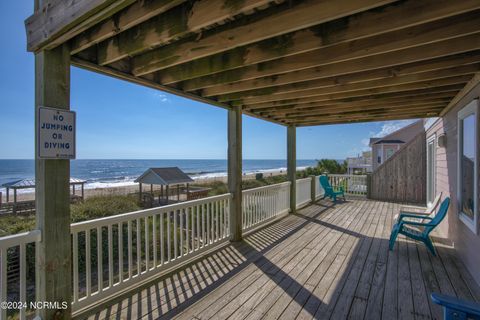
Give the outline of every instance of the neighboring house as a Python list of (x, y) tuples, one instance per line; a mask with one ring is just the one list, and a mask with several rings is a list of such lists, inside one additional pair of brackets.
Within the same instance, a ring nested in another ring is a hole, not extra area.
[(350, 174), (354, 174), (359, 173), (363, 174), (372, 172), (372, 155), (371, 151), (364, 151), (360, 157), (360, 155), (356, 157), (350, 157), (346, 159), (348, 167), (347, 168), (347, 173)]
[(437, 193), (442, 192), (442, 198), (451, 197), (452, 203), (446, 221), (439, 226), (439, 235), (449, 239), (454, 246), (456, 251), (476, 280), (480, 284), (480, 258), (479, 211), (479, 203), (480, 199), (479, 188), (480, 124), (480, 109), (479, 104), (480, 84), (477, 84), (447, 112), (440, 118), (426, 123), (427, 177), (427, 202), (431, 202)]
[(372, 156), (372, 170), (374, 171), (383, 163), (400, 149), (402, 145), (410, 141), (421, 132), (425, 130), (424, 127), (424, 120), (419, 120), (394, 132), (384, 137), (380, 138), (370, 138), (370, 144)]

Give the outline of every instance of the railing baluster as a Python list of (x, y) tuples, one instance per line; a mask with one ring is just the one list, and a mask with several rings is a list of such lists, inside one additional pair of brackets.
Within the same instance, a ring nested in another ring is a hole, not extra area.
[(86, 296), (90, 298), (91, 292), (91, 244), (90, 233), (90, 229), (85, 230), (86, 243), (86, 292)]
[(170, 211), (169, 211), (165, 214), (167, 214), (167, 221), (166, 226), (167, 224), (167, 255), (168, 257), (167, 262), (170, 262), (171, 260), (171, 239), (170, 222)]
[(157, 215), (155, 213), (152, 217), (152, 221), (153, 227), (152, 231), (153, 243), (153, 269), (157, 268), (157, 223), (156, 219)]
[[(1, 248), (0, 251), (0, 283), (2, 284), (0, 290), (0, 302), (7, 301), (7, 285), (8, 281), (7, 280), (7, 262), (8, 257), (7, 253), (8, 249), (6, 248)], [(2, 319), (6, 319), (7, 317), (7, 308), (0, 308), (0, 318)]]
[(145, 271), (148, 271), (150, 267), (149, 246), (150, 248), (149, 235), (149, 218), (147, 217), (145, 217), (144, 222), (145, 223), (144, 227), (144, 231), (145, 235), (144, 234), (145, 244)]
[(137, 268), (137, 275), (140, 275), (142, 270), (141, 265), (141, 227), (140, 220), (138, 217), (136, 220), (136, 244)]
[(189, 208), (185, 208), (184, 210), (185, 216), (185, 225), (186, 245), (186, 254), (190, 253), (189, 252), (190, 246), (189, 242), (190, 240), (189, 223)]
[(174, 235), (173, 239), (174, 243), (174, 255), (173, 259), (176, 259), (178, 256), (177, 230), (177, 211), (174, 211), (173, 214), (173, 231)]
[(124, 278), (123, 263), (123, 256), (124, 252), (123, 247), (123, 223), (121, 222), (119, 223), (118, 224), (118, 248), (119, 274), (119, 283), (122, 283)]
[(184, 246), (183, 235), (184, 219), (183, 210), (180, 210), (178, 211), (180, 223), (179, 232), (180, 239), (179, 252), (178, 256), (181, 257), (183, 256), (183, 248)]
[(101, 227), (97, 227), (97, 277), (97, 282), (98, 292), (101, 292), (103, 289), (103, 257), (102, 244), (103, 246), (102, 239), (102, 229)]
[(164, 263), (164, 246), (165, 242), (164, 235), (164, 227), (165, 225), (164, 212), (161, 212), (160, 217), (159, 226), (160, 224), (160, 255), (161, 265), (165, 264)]
[(79, 295), (78, 289), (79, 291), (78, 284), (78, 233), (74, 231), (73, 236), (73, 250), (72, 254), (73, 264), (72, 269), (73, 267), (73, 301), (74, 303), (78, 301), (78, 293)]
[[(20, 284), (19, 282), (20, 290), (20, 302), (24, 303), (25, 301), (26, 303), (26, 245), (25, 243), (21, 243), (19, 248), (20, 252), (20, 258), (19, 256), (20, 262)], [(20, 319), (25, 319), (25, 308), (21, 307), (20, 310)], [(0, 301), (4, 301), (5, 300), (0, 300)]]
[(113, 248), (112, 225), (108, 225), (108, 249), (109, 269), (109, 287), (110, 289), (113, 285)]
[(132, 253), (133, 249), (132, 244), (132, 221), (130, 220), (128, 220), (127, 225), (127, 230), (128, 254), (128, 268), (129, 280), (133, 279), (132, 278), (133, 272), (133, 260)]

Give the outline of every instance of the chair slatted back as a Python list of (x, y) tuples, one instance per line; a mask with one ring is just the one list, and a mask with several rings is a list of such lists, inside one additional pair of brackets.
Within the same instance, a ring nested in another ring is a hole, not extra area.
[(450, 198), (448, 197), (443, 200), (434, 218), (426, 225), (424, 230), (424, 234), (428, 235), (434, 228), (440, 224), (447, 214), (450, 203)]

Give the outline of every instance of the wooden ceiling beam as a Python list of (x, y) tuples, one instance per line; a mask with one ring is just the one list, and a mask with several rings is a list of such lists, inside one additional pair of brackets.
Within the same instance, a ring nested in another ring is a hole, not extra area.
[(383, 121), (400, 120), (434, 117), (438, 116), (439, 112), (440, 111), (436, 111), (428, 114), (424, 112), (403, 114), (380, 115), (376, 115), (361, 117), (347, 117), (339, 118), (321, 119), (323, 118), (316, 119), (312, 119), (289, 121), (284, 121), (286, 125), (305, 126), (323, 125), (336, 124), (343, 124), (365, 122)]
[(237, 4), (227, 0), (220, 1), (216, 0), (206, 0), (202, 1), (188, 2), (142, 23), (98, 44), (98, 63), (101, 65), (106, 65), (127, 57), (132, 56), (162, 45), (189, 34), (197, 33), (206, 27), (220, 23), (239, 14), (243, 14), (258, 8), (266, 6), (270, 1), (268, 0), (248, 0), (242, 1)]
[[(323, 78), (388, 67), (403, 64), (443, 57), (463, 53), (480, 49), (480, 33), (476, 33), (471, 35), (404, 49), (361, 58), (333, 63), (325, 65), (322, 57), (312, 55), (308, 61), (304, 60), (300, 61), (292, 61), (292, 64), (283, 64), (281, 59), (275, 62), (271, 61), (268, 66), (266, 65), (261, 69), (247, 67), (242, 69), (229, 71), (222, 73), (216, 74), (210, 77), (203, 77), (190, 80), (183, 82), (180, 86), (186, 91), (192, 91), (219, 84), (232, 83), (231, 87), (238, 91), (241, 86), (248, 89), (257, 88), (254, 84), (259, 83), (268, 76), (267, 81), (276, 85), (286, 84), (318, 78)], [(309, 64), (310, 68), (304, 69)]]
[(336, 0), (334, 6), (329, 0), (306, 0), (287, 3), (279, 6), (277, 11), (261, 19), (240, 25), (234, 24), (234, 27), (209, 35), (198, 40), (172, 44), (149, 51), (132, 59), (132, 73), (137, 76), (147, 74), (162, 69), (194, 60), (267, 39), (310, 27), (321, 23), (337, 19), (397, 1), (398, 0)]
[(325, 120), (329, 119), (350, 118), (362, 118), (370, 116), (387, 115), (395, 115), (414, 114), (423, 113), (427, 115), (434, 113), (439, 113), (445, 106), (445, 104), (441, 105), (431, 105), (423, 107), (410, 108), (394, 109), (385, 109), (379, 108), (366, 111), (353, 111), (334, 113), (328, 113), (312, 115), (301, 115), (289, 117), (272, 116), (273, 119), (286, 122), (291, 121), (304, 121), (308, 120), (321, 119)]
[(452, 91), (450, 92), (422, 95), (420, 97), (412, 96), (393, 98), (375, 99), (371, 99), (352, 101), (344, 101), (338, 100), (329, 102), (325, 102), (302, 104), (290, 106), (283, 106), (275, 108), (256, 109), (244, 110), (247, 111), (256, 112), (260, 114), (265, 114), (267, 115), (271, 113), (282, 114), (287, 114), (302, 111), (314, 111), (318, 109), (335, 108), (365, 108), (386, 105), (408, 105), (423, 104), (431, 102), (450, 101), (458, 91)]
[[(314, 80), (309, 83), (309, 89), (301, 89), (297, 91), (287, 91), (285, 94), (280, 87), (275, 93), (252, 97), (248, 97), (238, 100), (242, 104), (251, 104), (274, 101), (293, 99), (300, 97), (304, 97), (322, 95), (336, 93), (378, 88), (394, 85), (413, 83), (433, 80), (465, 75), (472, 75), (476, 72), (480, 71), (480, 63), (460, 67), (428, 72), (412, 74), (404, 76), (394, 77), (342, 85), (323, 87), (323, 80)], [(230, 102), (231, 100), (224, 96), (220, 96), (215, 100), (222, 102)]]
[(409, 116), (401, 115), (397, 115), (391, 116), (386, 117), (386, 116), (380, 118), (378, 117), (372, 117), (361, 119), (339, 120), (317, 121), (292, 122), (285, 122), (286, 126), (290, 125), (294, 125), (298, 127), (305, 127), (325, 125), (332, 125), (347, 124), (362, 123), (371, 122), (384, 121), (401, 120), (414, 119), (425, 118), (428, 116), (416, 115)]
[(149, 1), (138, 1), (92, 28), (74, 38), (70, 42), (70, 50), (72, 55), (77, 53), (135, 26), (169, 10), (185, 2), (187, 0), (153, 0)]
[(424, 89), (418, 89), (398, 92), (374, 94), (364, 96), (348, 97), (344, 97), (340, 96), (336, 97), (332, 97), (332, 99), (326, 99), (323, 97), (317, 100), (316, 98), (309, 98), (308, 101), (292, 101), (288, 104), (266, 103), (265, 104), (249, 105), (243, 106), (242, 109), (249, 111), (255, 110), (282, 109), (288, 109), (293, 108), (298, 105), (319, 104), (331, 104), (339, 102), (369, 101), (374, 100), (400, 98), (410, 98), (423, 95), (434, 95), (442, 93), (455, 94), (463, 88), (463, 84), (455, 84), (446, 86)]
[[(295, 103), (303, 103), (315, 101), (326, 101), (338, 99), (351, 98), (365, 96), (377, 95), (395, 93), (408, 91), (441, 87), (453, 85), (463, 85), (471, 79), (471, 75), (462, 75), (464, 76), (459, 76), (435, 80), (395, 85), (378, 88), (359, 90), (347, 92), (322, 94), (320, 90), (318, 94), (314, 96), (308, 96), (304, 97), (299, 94), (297, 98), (292, 99), (267, 102), (273, 106), (278, 106)], [(240, 103), (231, 103), (231, 105), (243, 105)], [(258, 103), (262, 105), (266, 103)], [(251, 106), (255, 104), (248, 104)]]
[[(281, 36), (267, 39), (263, 41), (185, 63), (170, 67), (163, 67), (157, 76), (159, 81), (164, 84), (170, 84), (229, 70), (257, 64), (281, 58), (290, 57), (285, 63), (299, 55), (312, 51), (325, 55), (325, 65), (334, 57), (338, 61), (350, 59), (399, 49), (455, 37), (478, 31), (480, 22), (480, 13), (476, 11), (454, 16), (458, 9), (453, 2), (441, 3), (430, 1), (411, 1), (398, 5), (387, 6), (383, 11), (376, 10), (368, 11)], [(451, 16), (443, 19), (436, 15), (443, 5), (452, 7)], [(389, 18), (394, 12), (396, 16), (408, 17), (407, 19)], [(316, 51), (329, 46), (330, 51)], [(337, 56), (327, 55), (333, 51), (337, 52)], [(478, 3), (471, 8), (480, 7)], [(302, 56), (297, 60), (304, 60)], [(429, 21), (433, 19), (441, 19), (434, 21)]]
[(425, 107), (442, 105), (446, 106), (450, 100), (446, 99), (437, 99), (437, 100), (417, 102), (401, 103), (396, 103), (377, 105), (370, 105), (362, 107), (343, 106), (343, 107), (336, 106), (332, 107), (321, 107), (313, 109), (299, 109), (291, 110), (288, 112), (280, 112), (275, 110), (268, 112), (257, 112), (261, 116), (267, 116), (284, 117), (286, 118), (298, 116), (313, 115), (319, 115), (334, 112), (362, 111), (382, 109), (406, 108), (413, 107)]
[(99, 22), (110, 17), (112, 15), (133, 3), (136, 0), (87, 0), (65, 1), (44, 1), (44, 5), (40, 8), (31, 16), (25, 20), (25, 24), (27, 39), (27, 51), (36, 52), (42, 50), (54, 48), (66, 42), (72, 38), (90, 28)]
[(474, 75), (474, 76), (450, 102), (441, 113), (441, 116), (443, 116), (450, 110), (459, 102), (469, 94), (473, 90), (479, 85), (480, 85), (480, 72)]
[(302, 81), (304, 78), (303, 73), (310, 74), (310, 70), (306, 70), (295, 72), (298, 77), (298, 82), (287, 84), (281, 84), (275, 85), (275, 78), (271, 77), (266, 79), (273, 79), (268, 83), (262, 79), (257, 79), (253, 90), (247, 90), (252, 88), (248, 87), (242, 85), (239, 91), (235, 91), (238, 84), (247, 84), (248, 82), (228, 84), (223, 86), (210, 87), (202, 90), (202, 96), (209, 97), (224, 95), (228, 95), (230, 100), (236, 100), (245, 97), (251, 97), (266, 94), (274, 94), (275, 92), (282, 91), (288, 92), (293, 91), (298, 91), (302, 89), (307, 89), (312, 80), (320, 87), (329, 87), (344, 84), (348, 84), (393, 77), (446, 69), (480, 62), (480, 51), (475, 51), (470, 53), (437, 58), (431, 60), (415, 62), (382, 68), (323, 78), (319, 72), (318, 78), (312, 76), (310, 80)]

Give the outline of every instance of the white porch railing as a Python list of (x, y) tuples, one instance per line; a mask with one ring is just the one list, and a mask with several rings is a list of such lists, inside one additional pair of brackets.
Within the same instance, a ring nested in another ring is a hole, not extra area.
[(201, 252), (215, 247), (229, 238), (229, 210), (230, 194), (226, 194), (207, 198), (93, 220), (71, 224), (73, 255), (73, 294), (72, 307), (75, 312), (104, 298), (108, 298), (155, 275), (159, 272), (174, 267), (183, 261), (193, 257)]
[(317, 199), (321, 197), (323, 197), (324, 193), (324, 189), (321, 187), (319, 178), (321, 177), (319, 176), (315, 176), (315, 199)]
[(242, 227), (245, 232), (261, 225), (266, 222), (289, 212), (289, 205), (290, 182), (285, 182), (279, 184), (271, 185), (242, 191), (243, 223)]
[(345, 194), (351, 195), (362, 196), (367, 196), (367, 175), (356, 175), (334, 174), (329, 174), (328, 176), (330, 183), (334, 187), (343, 187), (345, 191)]
[(312, 177), (308, 177), (310, 178), (307, 178), (296, 180), (296, 207), (299, 208), (311, 202), (311, 181)]
[[(29, 259), (34, 258), (35, 243), (41, 241), (41, 233), (38, 229), (32, 231), (0, 238), (0, 302), (5, 303), (12, 303), (12, 306), (2, 306), (0, 309), (0, 319), (7, 319), (7, 311), (17, 313), (20, 319), (25, 319), (28, 308), (22, 304), (30, 301), (35, 302), (34, 291), (29, 293), (29, 298), (27, 295), (27, 268), (34, 266), (34, 261), (30, 260), (27, 266), (27, 249), (29, 252)], [(33, 278), (28, 280), (33, 281)], [(13, 314), (11, 316), (17, 316)]]

